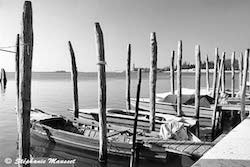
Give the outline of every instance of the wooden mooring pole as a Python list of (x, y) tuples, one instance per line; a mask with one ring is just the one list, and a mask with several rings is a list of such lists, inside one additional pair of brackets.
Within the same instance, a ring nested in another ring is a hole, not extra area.
[(69, 48), (71, 57), (71, 66), (72, 64), (71, 76), (73, 84), (73, 105), (74, 115), (77, 119), (79, 116), (79, 110), (78, 93), (78, 86), (77, 79), (78, 75), (76, 63), (75, 59), (75, 55), (72, 45), (70, 41), (68, 41)]
[(243, 121), (244, 120), (246, 116), (245, 107), (245, 103), (246, 89), (247, 77), (248, 73), (249, 61), (249, 51), (250, 51), (248, 48), (245, 52), (244, 64), (243, 75), (242, 85), (241, 92), (241, 121)]
[(135, 115), (134, 122), (133, 133), (133, 137), (131, 153), (130, 163), (130, 167), (134, 167), (138, 166), (139, 162), (139, 149), (137, 145), (136, 144), (137, 125), (138, 116), (139, 106), (140, 95), (141, 83), (141, 69), (139, 69), (138, 74), (138, 78), (137, 91), (136, 98)]
[(131, 76), (130, 71), (131, 73), (131, 44), (128, 44), (128, 46), (127, 51), (128, 49), (127, 62), (126, 77), (126, 106), (127, 110), (130, 110), (131, 108), (130, 93)]
[(195, 110), (197, 122), (196, 133), (197, 137), (199, 137), (199, 124), (200, 108), (200, 85), (201, 69), (200, 65), (201, 63), (200, 46), (198, 45), (196, 45), (195, 50), (196, 65), (195, 67), (196, 71), (195, 76), (195, 87), (196, 91), (195, 96)]
[[(19, 43), (20, 39), (19, 34), (17, 34), (16, 44), (16, 48), (15, 63), (15, 72), (16, 88), (16, 112), (18, 115), (19, 109), (19, 100), (20, 84), (20, 66), (19, 68), (20, 62), (19, 64), (20, 56), (20, 41)], [(19, 133), (19, 120), (17, 116), (17, 125), (18, 135)]]
[(106, 64), (105, 59), (104, 46), (103, 33), (99, 24), (100, 23), (95, 23), (96, 44), (97, 45), (98, 65), (98, 98), (99, 118), (99, 161), (105, 163), (107, 162), (107, 135), (106, 116), (106, 77), (105, 66)]
[(7, 81), (7, 78), (5, 70), (2, 68), (1, 71), (1, 84), (2, 88), (4, 88), (5, 89)]
[(209, 73), (209, 59), (207, 54), (206, 61), (206, 82), (207, 92), (211, 91), (210, 90), (210, 85), (209, 78), (210, 80)]
[(218, 48), (215, 48), (215, 54), (214, 67), (213, 82), (213, 90), (212, 97), (215, 98), (216, 90), (217, 81), (218, 63), (219, 59)]
[(222, 94), (223, 96), (225, 93), (225, 66), (224, 64), (222, 71), (222, 76), (221, 80), (222, 84), (221, 82), (221, 86), (222, 90), (221, 88)]
[[(18, 114), (19, 120), (19, 141), (18, 148), (19, 158), (29, 160), (30, 158), (30, 121), (31, 99), (30, 100), (31, 93), (31, 83), (32, 67), (33, 45), (33, 37), (32, 14), (32, 3), (29, 1), (25, 1), (24, 6), (24, 8), (22, 20), (22, 34), (21, 43), (24, 45), (21, 45), (21, 51), (22, 55), (20, 63), (20, 79), (19, 110)], [(23, 166), (28, 167), (31, 165), (29, 164), (19, 164), (19, 166)]]
[(235, 65), (234, 67), (235, 61), (235, 52), (232, 53), (231, 62), (231, 92), (232, 90), (231, 94), (232, 92), (231, 97), (234, 97), (235, 93)]
[(239, 61), (239, 91), (241, 91), (242, 82), (243, 74), (243, 65), (244, 67), (243, 62), (243, 54), (241, 51), (240, 56), (238, 63)]
[(224, 65), (225, 59), (225, 52), (222, 53), (222, 58), (220, 63), (219, 76), (217, 80), (217, 86), (215, 94), (215, 102), (213, 111), (212, 122), (212, 140), (214, 140), (216, 135), (216, 127), (215, 129), (217, 122), (218, 124), (217, 118), (217, 114), (219, 98), (219, 93), (221, 85), (221, 82)]
[(175, 88), (174, 79), (175, 75), (174, 64), (175, 55), (175, 51), (172, 51), (171, 61), (170, 72), (171, 84), (170, 82), (171, 86), (171, 92), (173, 96), (175, 93)]
[(182, 116), (182, 75), (181, 71), (182, 67), (182, 42), (181, 40), (179, 41), (178, 42), (177, 59), (177, 116)]
[(155, 129), (155, 104), (156, 92), (156, 88), (157, 70), (157, 46), (156, 33), (154, 32), (150, 34), (151, 50), (150, 62), (151, 62), (150, 68), (150, 72), (149, 76), (150, 76), (149, 83), (149, 87), (150, 93), (149, 91), (150, 101), (150, 131), (154, 131)]

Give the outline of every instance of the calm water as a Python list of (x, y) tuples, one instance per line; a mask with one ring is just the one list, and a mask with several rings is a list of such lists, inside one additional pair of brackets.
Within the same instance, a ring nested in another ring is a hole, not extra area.
[[(70, 73), (33, 73), (32, 84), (32, 108), (39, 108), (45, 111), (56, 113), (68, 113), (67, 109), (72, 107), (72, 84), (70, 80)], [(1, 90), (0, 105), (0, 155), (0, 166), (6, 166), (8, 167), (16, 165), (6, 165), (3, 160), (7, 157), (11, 157), (14, 161), (17, 157), (17, 136), (15, 107), (16, 97), (16, 90), (15, 86), (14, 73), (7, 73), (8, 82), (6, 90)], [(55, 157), (59, 159), (77, 159), (75, 166), (98, 166), (96, 159), (97, 155), (89, 152), (84, 152), (81, 150), (73, 150), (73, 149), (58, 145), (54, 145), (46, 141), (42, 141), (38, 139), (32, 139), (32, 145), (31, 152), (34, 157)], [(107, 73), (107, 107), (125, 108), (125, 73)], [(79, 96), (80, 108), (88, 108), (97, 107), (97, 82), (95, 73), (80, 73), (78, 86), (79, 88)], [(174, 157), (176, 158), (167, 159), (160, 162), (144, 161), (140, 161), (140, 166), (166, 166), (170, 167), (175, 166), (188, 166), (192, 165), (194, 161), (187, 157)], [(159, 73), (157, 83), (157, 92), (165, 92), (170, 90), (169, 74), (163, 73)], [(187, 74), (189, 73), (183, 75), (183, 87), (194, 88), (194, 74)], [(143, 72), (143, 76), (141, 92), (141, 97), (148, 97), (148, 74)], [(109, 166), (119, 167), (120, 166), (128, 166), (129, 162), (127, 159), (115, 160), (109, 160)], [(132, 90), (131, 94), (134, 98), (135, 96), (137, 80), (136, 73), (132, 73)], [(226, 74), (226, 87), (230, 87), (230, 75)], [(201, 86), (205, 87), (205, 75), (202, 75), (201, 82)], [(212, 75), (210, 75), (210, 83), (212, 83)], [(238, 88), (238, 83), (236, 80), (236, 88)], [(35, 167), (40, 165), (31, 165)], [(239, 79), (237, 75), (235, 79)]]

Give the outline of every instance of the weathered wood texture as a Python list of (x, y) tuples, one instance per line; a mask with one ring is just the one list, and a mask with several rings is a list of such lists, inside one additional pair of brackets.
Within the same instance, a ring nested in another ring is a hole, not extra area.
[[(200, 83), (201, 73), (201, 69), (200, 65), (201, 63), (201, 59), (200, 46), (198, 45), (196, 45), (195, 50), (196, 65), (195, 67), (196, 71), (195, 76), (195, 93), (196, 91), (195, 96), (195, 117), (199, 120), (200, 112)], [(197, 125), (197, 136), (199, 136), (199, 123)], [(200, 121), (198, 121), (196, 121), (198, 122)]]
[(243, 65), (244, 67), (243, 62), (243, 54), (241, 51), (240, 55), (238, 63), (239, 61), (239, 91), (241, 91), (242, 82), (243, 74)]
[(181, 39), (178, 43), (177, 61), (177, 92), (178, 90), (177, 97), (177, 116), (181, 116), (182, 114), (182, 75), (181, 71), (182, 65), (182, 42)]
[[(20, 41), (19, 43), (20, 39), (19, 34), (17, 34), (16, 44), (16, 48), (15, 63), (15, 72), (16, 88), (16, 113), (20, 112), (19, 111), (19, 100), (20, 84), (20, 66), (19, 68), (20, 62)], [(19, 120), (17, 116), (17, 125), (18, 135), (19, 133)]]
[[(138, 74), (138, 79), (137, 90), (136, 99), (135, 114), (133, 130), (132, 148), (131, 153), (132, 151), (132, 153), (130, 161), (130, 167), (134, 167), (138, 165), (135, 164), (138, 164), (139, 157), (136, 157), (136, 142), (137, 126), (138, 117), (139, 105), (140, 96), (141, 82), (141, 69), (139, 69)], [(138, 153), (137, 154), (138, 156)]]
[(151, 144), (153, 148), (155, 146), (166, 148), (165, 149), (166, 151), (173, 152), (174, 149), (176, 153), (184, 155), (191, 156), (195, 158), (199, 158), (206, 152), (216, 144), (213, 142), (199, 142), (185, 141), (167, 140), (163, 140), (157, 139), (155, 140), (143, 140), (147, 143)]
[(218, 52), (218, 48), (215, 48), (215, 54), (214, 67), (213, 82), (213, 92), (212, 97), (215, 98), (216, 90), (217, 78), (218, 66), (219, 56)]
[(16, 90), (17, 95), (16, 102), (16, 108), (17, 106), (16, 110), (19, 111), (19, 87), (20, 89), (19, 85), (20, 81), (19, 83), (20, 79), (19, 68), (20, 52), (20, 41), (19, 43), (20, 39), (19, 34), (17, 34), (16, 47), (15, 63), (15, 76), (16, 84), (16, 88), (17, 92)]
[(72, 66), (71, 73), (71, 77), (73, 84), (73, 103), (74, 115), (77, 119), (79, 116), (79, 109), (78, 92), (78, 85), (77, 81), (78, 75), (77, 68), (76, 64), (75, 55), (71, 42), (69, 40), (68, 45), (69, 45), (69, 49), (71, 57), (71, 68)]
[(100, 23), (95, 23), (96, 44), (97, 46), (98, 65), (98, 98), (99, 118), (99, 145), (100, 143), (99, 152), (99, 161), (104, 163), (107, 162), (107, 136), (106, 117), (106, 84), (105, 59), (104, 46), (103, 33), (99, 24)]
[(206, 61), (206, 83), (207, 91), (211, 90), (210, 89), (210, 85), (209, 78), (210, 80), (209, 74), (210, 76), (209, 71), (209, 59), (207, 54)]
[(246, 115), (245, 108), (245, 103), (246, 89), (247, 77), (248, 73), (249, 61), (249, 50), (248, 48), (245, 52), (244, 64), (243, 75), (242, 83), (241, 94), (241, 121), (245, 119)]
[(170, 80), (171, 84), (170, 82), (171, 86), (171, 92), (174, 96), (175, 92), (175, 85), (174, 80), (175, 76), (174, 63), (175, 55), (175, 51), (172, 51), (171, 61), (170, 72), (170, 77), (171, 79)]
[[(32, 67), (33, 45), (33, 35), (32, 12), (32, 3), (29, 1), (25, 1), (24, 6), (24, 8), (22, 20), (22, 34), (21, 43), (24, 45), (21, 45), (21, 50), (20, 73), (20, 91), (19, 98), (20, 96), (19, 105), (19, 110), (18, 114), (19, 120), (19, 145), (18, 143), (19, 151), (19, 158), (24, 159), (30, 159), (30, 121), (31, 99), (31, 85)], [(28, 164), (22, 164), (19, 166), (31, 166)]]
[(222, 94), (225, 94), (225, 66), (224, 64), (222, 71), (221, 85), (221, 88)]
[(131, 73), (130, 75), (131, 69), (131, 44), (129, 44), (128, 47), (127, 51), (128, 51), (127, 59), (127, 63), (126, 76), (126, 106), (127, 110), (130, 110), (131, 108), (130, 93), (131, 77)]
[(215, 133), (216, 129), (215, 129), (217, 121), (216, 123), (217, 116), (216, 118), (218, 107), (219, 97), (219, 93), (221, 85), (221, 82), (224, 65), (225, 59), (225, 52), (222, 53), (222, 58), (220, 64), (219, 77), (218, 77), (215, 95), (215, 102), (213, 111), (212, 122), (212, 138), (213, 140), (216, 134)]
[(150, 36), (151, 49), (150, 64), (150, 72), (149, 77), (150, 75), (149, 83), (149, 87), (150, 93), (149, 91), (150, 101), (150, 129), (152, 132), (155, 128), (155, 104), (156, 92), (156, 88), (157, 70), (157, 45), (156, 34), (154, 31)]
[(231, 97), (234, 97), (235, 91), (235, 64), (234, 66), (235, 62), (235, 52), (232, 53), (231, 62), (231, 89), (232, 93)]

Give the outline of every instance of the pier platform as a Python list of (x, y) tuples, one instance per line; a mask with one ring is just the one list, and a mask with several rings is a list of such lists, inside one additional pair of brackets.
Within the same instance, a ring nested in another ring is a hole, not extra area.
[(250, 166), (250, 117), (248, 116), (247, 118), (238, 125), (230, 132), (220, 141), (212, 148), (203, 155), (196, 163), (191, 166), (194, 167), (235, 167)]

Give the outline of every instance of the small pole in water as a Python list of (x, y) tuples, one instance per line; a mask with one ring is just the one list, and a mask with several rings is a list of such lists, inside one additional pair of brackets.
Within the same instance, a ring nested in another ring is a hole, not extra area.
[(150, 70), (150, 79), (149, 83), (150, 87), (149, 90), (150, 90), (149, 94), (150, 98), (150, 131), (154, 131), (155, 129), (155, 104), (156, 92), (156, 88), (157, 70), (157, 48), (156, 33), (154, 32), (150, 34), (151, 48), (151, 52), (150, 63), (151, 61)]
[(226, 94), (225, 93), (225, 66), (224, 64), (222, 71), (222, 77), (221, 81), (222, 83), (221, 82), (222, 91), (222, 95)]
[(208, 93), (210, 89), (210, 85), (209, 78), (210, 80), (209, 73), (209, 59), (207, 54), (206, 61), (206, 81), (207, 91)]
[(231, 97), (234, 97), (235, 91), (235, 66), (234, 68), (235, 60), (235, 52), (232, 52), (231, 65), (231, 71), (232, 75), (231, 78), (232, 76), (231, 81), (231, 89), (232, 93)]
[[(19, 141), (18, 148), (19, 146), (18, 152), (20, 160), (21, 159), (29, 160), (30, 158), (30, 121), (31, 99), (31, 86), (32, 66), (33, 44), (33, 37), (32, 14), (32, 3), (29, 1), (25, 1), (24, 6), (24, 8), (22, 20), (22, 34), (21, 43), (24, 45), (21, 45), (21, 49), (22, 57), (20, 63), (20, 79), (19, 110), (18, 114), (19, 120), (19, 125), (20, 129), (18, 130), (19, 134)], [(25, 167), (29, 167), (31, 165), (29, 164), (19, 164), (19, 166)]]
[[(16, 112), (18, 116), (19, 108), (19, 95), (20, 81), (19, 83), (20, 79), (19, 68), (20, 52), (20, 47), (19, 42), (20, 44), (19, 39), (20, 41), (19, 34), (17, 34), (16, 47), (15, 63), (16, 68), (15, 69), (16, 88), (17, 91), (16, 94), (17, 95), (16, 100)], [(17, 129), (19, 132), (19, 121), (17, 116)]]
[(126, 102), (127, 110), (130, 110), (131, 108), (130, 96), (130, 92), (131, 76), (131, 44), (128, 44), (128, 52), (127, 63), (126, 78), (126, 97), (127, 101)]
[(248, 73), (249, 61), (249, 51), (250, 51), (248, 48), (245, 52), (244, 66), (243, 73), (242, 87), (241, 90), (241, 121), (243, 121), (244, 120), (246, 116), (245, 109), (245, 103), (246, 89), (247, 77)]
[(177, 116), (182, 116), (182, 76), (181, 72), (182, 66), (182, 42), (181, 40), (179, 41), (178, 42), (177, 59), (177, 92), (178, 90), (177, 95)]
[(135, 152), (140, 150), (136, 149), (136, 142), (137, 126), (138, 115), (139, 107), (140, 94), (141, 82), (141, 69), (139, 69), (138, 74), (138, 80), (137, 89), (136, 100), (135, 113), (134, 122), (133, 133), (133, 137), (131, 153), (130, 163), (130, 167), (133, 167), (138, 166), (139, 157), (137, 156), (136, 158), (136, 153), (137, 155), (140, 154)]
[(214, 140), (216, 133), (215, 135), (216, 128), (215, 130), (216, 125), (216, 121), (217, 117), (216, 118), (217, 113), (217, 109), (219, 108), (217, 108), (219, 100), (219, 93), (221, 85), (222, 74), (223, 72), (225, 57), (225, 52), (223, 52), (222, 55), (222, 59), (220, 63), (219, 76), (217, 82), (217, 88), (215, 94), (215, 103), (213, 111), (212, 122), (212, 140)]
[(71, 57), (71, 61), (72, 67), (71, 76), (73, 83), (73, 96), (74, 94), (73, 99), (74, 97), (73, 101), (73, 105), (74, 115), (77, 119), (79, 116), (79, 110), (78, 93), (78, 88), (77, 79), (78, 75), (76, 63), (75, 59), (75, 55), (72, 45), (70, 41), (68, 41), (69, 48)]
[(96, 41), (97, 46), (98, 64), (98, 98), (99, 118), (99, 161), (102, 163), (107, 163), (107, 134), (106, 115), (106, 77), (105, 66), (106, 64), (105, 59), (104, 46), (103, 33), (102, 31), (99, 23), (95, 23), (95, 27)]
[(201, 70), (200, 66), (201, 62), (200, 47), (199, 45), (196, 45), (195, 50), (196, 65), (195, 70), (196, 68), (195, 79), (195, 86), (196, 90), (195, 97), (195, 107), (197, 123), (197, 129), (196, 127), (197, 132), (196, 134), (199, 138), (199, 123), (200, 107), (200, 84)]
[(2, 88), (6, 89), (4, 88), (6, 88), (7, 79), (5, 70), (2, 68), (1, 71), (1, 82)]
[(171, 62), (170, 71), (171, 85), (171, 92), (173, 96), (175, 93), (174, 78), (175, 77), (174, 66), (175, 52), (176, 51), (172, 51)]
[(215, 54), (214, 67), (213, 82), (213, 92), (212, 97), (215, 98), (216, 90), (217, 79), (218, 65), (219, 59), (218, 48), (215, 48)]
[(239, 91), (241, 91), (242, 82), (243, 74), (243, 54), (241, 51), (239, 61)]

